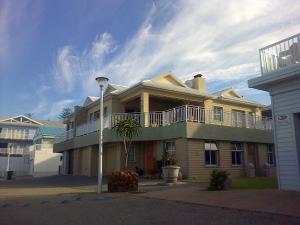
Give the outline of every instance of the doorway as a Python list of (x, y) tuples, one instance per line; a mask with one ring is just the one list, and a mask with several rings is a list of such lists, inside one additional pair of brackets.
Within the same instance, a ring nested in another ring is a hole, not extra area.
[(153, 172), (154, 168), (153, 147), (153, 142), (147, 142), (146, 147), (146, 172), (147, 174), (151, 174)]
[(257, 145), (255, 144), (248, 144), (247, 153), (247, 161), (248, 165), (250, 163), (254, 166), (255, 172), (255, 176), (258, 176), (259, 174), (259, 169), (258, 156)]
[(71, 149), (68, 153), (68, 174), (72, 175), (73, 173), (74, 156), (74, 151), (72, 150)]

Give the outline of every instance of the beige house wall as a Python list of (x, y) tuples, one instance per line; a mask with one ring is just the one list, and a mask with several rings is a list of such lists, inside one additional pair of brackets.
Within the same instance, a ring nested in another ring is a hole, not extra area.
[[(188, 174), (189, 178), (202, 178), (206, 179), (209, 178), (210, 174), (213, 169), (220, 169), (228, 171), (232, 177), (237, 177), (245, 175), (245, 167), (246, 163), (240, 166), (233, 166), (231, 162), (231, 142), (217, 141), (218, 146), (219, 150), (219, 167), (210, 167), (205, 165), (205, 161), (204, 140), (187, 139), (188, 153)], [(267, 161), (266, 144), (258, 144), (258, 153), (259, 163), (262, 169), (264, 166)], [(244, 149), (247, 149), (247, 143), (244, 143)], [(244, 156), (248, 155), (247, 154), (247, 150), (244, 150)], [(244, 162), (246, 162), (246, 158), (245, 156)]]
[(187, 143), (187, 139), (183, 138), (179, 138), (181, 139), (176, 139), (175, 142), (176, 158), (178, 162), (178, 164), (181, 168), (181, 172), (184, 177), (187, 177), (188, 175), (188, 163), (189, 165), (188, 159), (187, 152), (188, 154)]

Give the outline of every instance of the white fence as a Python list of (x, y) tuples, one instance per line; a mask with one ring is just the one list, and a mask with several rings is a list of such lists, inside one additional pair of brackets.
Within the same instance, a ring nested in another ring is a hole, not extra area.
[(270, 45), (263, 48), (259, 50), (260, 58), (261, 70), (262, 74), (278, 70), (279, 69), (288, 67), (292, 65), (300, 64), (300, 34), (296, 34), (298, 35), (295, 35)]
[[(246, 113), (237, 111), (224, 112), (214, 112), (214, 110), (209, 108), (205, 108), (198, 106), (183, 105), (169, 110), (146, 113), (116, 113), (111, 115), (104, 118), (104, 128), (110, 128), (115, 126), (118, 122), (127, 118), (133, 118), (143, 127), (156, 127), (165, 126), (180, 122), (192, 122), (210, 124), (225, 126), (248, 128), (267, 130), (272, 130), (272, 120), (269, 118), (257, 117), (250, 113)], [(99, 129), (99, 120), (95, 120), (88, 123), (77, 126), (75, 135), (80, 136), (100, 130)], [(56, 139), (56, 143), (73, 138), (74, 136), (74, 130), (69, 130), (62, 136), (60, 136)]]

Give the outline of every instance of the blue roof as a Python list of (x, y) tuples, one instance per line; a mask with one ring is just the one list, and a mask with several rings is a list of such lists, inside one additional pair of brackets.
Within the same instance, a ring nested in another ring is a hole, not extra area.
[(39, 127), (39, 132), (38, 130), (39, 135), (46, 136), (55, 136), (61, 134), (65, 131), (65, 128), (60, 128), (48, 127), (43, 126)]

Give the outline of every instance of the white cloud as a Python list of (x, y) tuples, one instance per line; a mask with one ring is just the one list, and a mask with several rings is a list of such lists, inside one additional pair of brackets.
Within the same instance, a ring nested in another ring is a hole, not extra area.
[(26, 43), (26, 40), (34, 33), (35, 29), (38, 25), (40, 20), (38, 19), (42, 12), (43, 8), (42, 2), (32, 2), (31, 0), (25, 1), (20, 1), (16, 5), (14, 1), (6, 0), (1, 0), (0, 3), (0, 66), (6, 63), (16, 54), (15, 56), (19, 56), (21, 51), (21, 47), (22, 43)]
[(47, 109), (46, 107), (48, 103), (45, 92), (46, 93), (49, 89), (49, 86), (43, 85), (41, 85), (37, 90), (37, 95), (38, 99), (37, 104), (32, 111), (33, 115), (39, 115), (45, 112)]
[(66, 92), (68, 93), (72, 92), (78, 82), (80, 87), (86, 91), (88, 91), (91, 83), (95, 84), (94, 79), (92, 80), (100, 70), (101, 66), (103, 63), (106, 55), (114, 52), (117, 48), (113, 39), (110, 34), (106, 33), (102, 33), (104, 34), (97, 36), (93, 42), (90, 47), (81, 52), (76, 52), (71, 46), (67, 45), (62, 48), (58, 50), (56, 62), (54, 66), (53, 71), (55, 78), (56, 83), (61, 92)]
[(62, 112), (63, 108), (68, 107), (74, 106), (72, 105), (77, 102), (77, 100), (71, 99), (64, 99), (59, 101), (58, 101), (52, 104), (52, 106), (49, 112), (50, 113), (45, 114), (44, 118), (57, 119), (58, 114)]
[(107, 32), (96, 38), (90, 48), (78, 53), (68, 51), (68, 59), (73, 57), (77, 60), (67, 60), (67, 69), (71, 63), (71, 74), (68, 69), (60, 75), (64, 84), (70, 83), (70, 87), (65, 88), (71, 90), (74, 86), (74, 80), (69, 80), (69, 75), (77, 78), (76, 83), (82, 84), (83, 95), (95, 94), (97, 90), (94, 79), (97, 73), (103, 73), (110, 77), (112, 82), (129, 85), (143, 78), (159, 74), (170, 70), (183, 79), (191, 78), (186, 76), (199, 72), (204, 74), (212, 86), (214, 81), (222, 81), (226, 82), (244, 79), (245, 84), (248, 78), (260, 73), (259, 66), (258, 49), (266, 45), (296, 33), (300, 31), (300, 4), (292, 4), (287, 0), (276, 0), (270, 1), (254, 0), (250, 1), (244, 0), (213, 1), (182, 0), (175, 3), (161, 2), (151, 8), (144, 22), (134, 36), (125, 43), (123, 47), (119, 46), (112, 59), (106, 60), (108, 55), (116, 49), (112, 38)]

